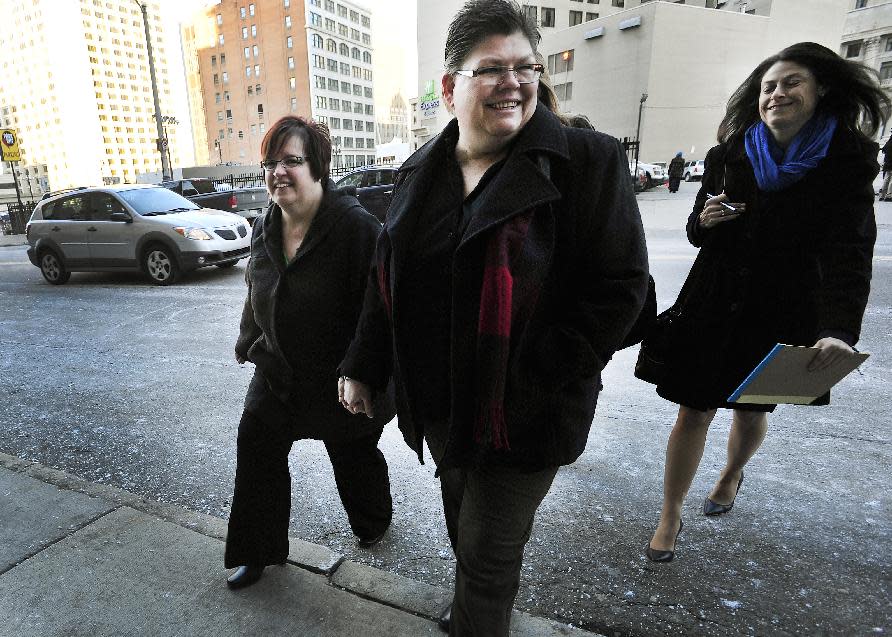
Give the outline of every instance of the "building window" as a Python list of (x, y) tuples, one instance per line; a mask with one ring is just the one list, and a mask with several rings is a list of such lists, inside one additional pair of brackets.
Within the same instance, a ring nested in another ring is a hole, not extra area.
[(289, 80), (289, 87), (292, 91), (296, 89), (296, 78), (294, 77), (290, 77)]
[(337, 53), (337, 49), (338, 49), (336, 41), (333, 39), (328, 39), (326, 42), (326, 49), (330, 52), (332, 52)]
[(222, 14), (216, 14), (216, 21), (218, 25), (222, 25), (223, 23), (223, 18)]
[(364, 87), (364, 96), (367, 98), (372, 98), (373, 96), (373, 92), (371, 87)]
[(330, 127), (333, 129), (340, 129), (341, 127), (341, 122), (340, 118), (332, 117), (330, 120)]
[(294, 62), (294, 58), (292, 57), (288, 57), (287, 61), (288, 67), (288, 69), (294, 69), (295, 67)]
[(862, 45), (862, 41), (858, 41), (856, 42), (852, 42), (845, 45), (845, 58), (855, 58), (860, 56), (861, 52)]
[(245, 7), (241, 7), (240, 10), (240, 16), (242, 19), (246, 18), (246, 9)]
[(555, 9), (548, 7), (541, 7), (541, 27), (555, 27)]
[(233, 116), (232, 115), (232, 110), (230, 109), (226, 109), (226, 117), (227, 121), (232, 121)]
[(290, 101), (290, 108), (291, 112), (296, 112), (297, 110), (297, 98), (293, 97), (292, 97)]
[(341, 82), (341, 92), (349, 94), (352, 92), (352, 88), (350, 83), (348, 82)]
[(314, 68), (325, 68), (325, 57), (318, 55), (312, 55)]
[(371, 117), (374, 113), (374, 109), (372, 105), (365, 105), (365, 114)]
[(892, 80), (892, 62), (882, 62), (879, 73), (880, 81), (884, 82)]
[(612, 0), (612, 6), (615, 7), (624, 8), (624, 0)]
[(246, 27), (242, 27), (241, 33), (242, 35), (242, 39), (247, 39), (248, 35), (248, 28)]
[(286, 8), (286, 9), (290, 7), (290, 0), (284, 0), (284, 8)]
[(325, 9), (330, 12), (333, 13), (335, 12), (335, 4), (334, 0), (325, 0)]
[(259, 77), (260, 71), (260, 65), (254, 65), (254, 73), (256, 77)]
[(255, 93), (258, 95), (260, 95), (262, 91), (261, 88), (261, 84), (256, 84), (255, 89)]
[(264, 114), (264, 111), (263, 104), (258, 104), (257, 107), (257, 112), (258, 116), (262, 119)]
[(224, 117), (223, 118), (223, 113), (222, 111), (218, 111), (217, 114), (217, 121), (223, 121)]
[(343, 129), (346, 130), (352, 130), (353, 128), (353, 120), (349, 119), (344, 119), (343, 122)]
[(222, 75), (222, 81), (224, 84), (228, 83), (228, 72), (223, 72)]
[(586, 12), (586, 16), (585, 20), (588, 21), (594, 20), (599, 18), (599, 14), (597, 13), (590, 12)]
[(315, 75), (314, 78), (315, 82), (315, 86), (318, 88), (326, 88), (326, 78), (322, 76), (318, 75)]
[(327, 82), (327, 86), (328, 90), (334, 91), (338, 91), (339, 87), (338, 79), (328, 78)]
[(360, 60), (361, 58), (361, 52), (359, 48), (355, 47), (353, 47), (351, 51), (351, 55), (353, 59)]
[(327, 109), (328, 107), (327, 101), (327, 97), (323, 96), (316, 96), (316, 107), (319, 108), (323, 108)]
[(339, 51), (340, 55), (347, 57), (349, 57), (349, 47), (345, 43), (341, 43), (339, 46)]
[(524, 12), (528, 18), (534, 23), (538, 21), (537, 7), (532, 5), (523, 5)]
[(254, 45), (253, 48), (253, 54), (255, 58), (259, 56), (259, 49), (257, 45)]
[(362, 43), (367, 46), (370, 46), (370, 35), (366, 33), (362, 33)]
[[(310, 23), (314, 26), (322, 27), (323, 21), (322, 16), (313, 12), (310, 12)], [(286, 28), (290, 28), (291, 24), (290, 17), (286, 16)]]
[(245, 66), (246, 76), (247, 77), (251, 77), (251, 68), (252, 67), (248, 66), (246, 68)]
[(256, 25), (251, 25), (251, 33), (252, 37), (256, 37), (257, 32), (256, 27)]
[(291, 49), (293, 48), (293, 41), (291, 36), (286, 37), (286, 48)]
[(557, 84), (554, 86), (555, 94), (560, 101), (572, 100), (572, 90), (573, 86), (572, 82), (568, 82), (561, 84)]
[(253, 87), (252, 85), (248, 85), (247, 88), (247, 94), (249, 95), (253, 95)]
[(337, 16), (346, 18), (348, 14), (348, 11), (346, 7), (342, 5), (338, 4), (337, 7)]
[(366, 16), (362, 16), (361, 21), (363, 27), (370, 28), (370, 17)]
[(583, 11), (569, 11), (569, 26), (574, 26), (583, 23)]
[(343, 100), (342, 103), (342, 111), (347, 112), (352, 112), (352, 102), (347, 100)]
[(219, 104), (220, 102), (221, 104), (221, 95), (218, 91), (216, 94), (215, 92), (215, 103)]
[(250, 48), (248, 47), (244, 47), (244, 55), (245, 59), (249, 59), (250, 57)]
[(364, 52), (363, 53), (363, 62), (366, 63), (371, 64), (372, 62), (372, 58), (371, 54), (367, 51), (366, 51)]
[(255, 6), (254, 4), (250, 4), (249, 7), (249, 12), (250, 16), (254, 16), (255, 14)]
[(329, 58), (327, 62), (327, 69), (333, 72), (337, 72), (338, 70), (338, 63), (335, 59), (331, 58)]
[(867, 6), (867, 0), (856, 0), (855, 5), (855, 9), (858, 9), (863, 8)]
[(363, 79), (367, 81), (372, 81), (372, 70), (368, 69), (363, 69), (362, 72)]
[(229, 91), (224, 91), (224, 101), (226, 102), (230, 102), (230, 95)]
[(568, 50), (561, 53), (548, 56), (548, 71), (550, 75), (553, 75), (573, 70), (574, 50)]
[(315, 48), (324, 48), (324, 40), (321, 35), (317, 34), (312, 34), (312, 46)]
[(219, 46), (224, 46), (225, 41), (223, 33), (218, 36), (218, 40)]
[(259, 126), (259, 131), (260, 133), (264, 133), (266, 129), (264, 123), (260, 123)]
[(330, 99), (330, 108), (333, 110), (339, 110), (340, 108), (340, 100), (335, 98), (331, 98), (333, 99)]
[(340, 73), (346, 75), (350, 75), (350, 65), (346, 63), (341, 62), (340, 65)]

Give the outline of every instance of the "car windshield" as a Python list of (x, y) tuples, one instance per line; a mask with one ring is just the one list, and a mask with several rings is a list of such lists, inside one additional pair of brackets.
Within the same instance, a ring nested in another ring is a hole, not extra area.
[(212, 182), (208, 181), (194, 180), (190, 182), (195, 189), (199, 194), (204, 194), (213, 193), (217, 192)]
[(116, 193), (139, 214), (145, 216), (159, 215), (200, 209), (200, 207), (187, 199), (163, 187), (154, 187), (120, 191)]

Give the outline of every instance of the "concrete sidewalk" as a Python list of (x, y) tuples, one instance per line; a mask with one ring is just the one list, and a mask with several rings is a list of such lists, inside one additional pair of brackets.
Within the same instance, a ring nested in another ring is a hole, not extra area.
[(20, 234), (8, 235), (0, 234), (0, 247), (14, 246), (23, 245), (27, 245), (27, 240), (25, 234)]
[[(433, 620), (450, 598), (451, 592), (350, 561), (324, 547), (293, 538), (287, 565), (267, 568), (261, 582), (237, 592), (226, 589), (222, 560), (226, 523), (221, 519), (155, 502), (113, 487), (86, 482), (62, 472), (0, 453), (0, 615), (1, 637), (135, 635), (231, 636), (258, 634), (343, 637), (443, 635)], [(591, 636), (590, 632), (516, 612), (511, 635), (518, 637)]]

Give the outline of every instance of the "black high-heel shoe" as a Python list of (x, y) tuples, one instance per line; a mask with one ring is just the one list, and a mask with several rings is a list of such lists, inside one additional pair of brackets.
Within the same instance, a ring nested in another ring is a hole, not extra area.
[(658, 550), (651, 548), (649, 543), (646, 549), (645, 554), (648, 559), (653, 562), (670, 562), (674, 559), (678, 538), (683, 527), (683, 521), (680, 520), (679, 528), (676, 534), (672, 550)]
[(717, 516), (727, 513), (732, 510), (737, 494), (739, 491), (744, 478), (744, 474), (742, 471), (735, 493), (735, 498), (729, 504), (725, 505), (717, 503), (712, 500), (707, 496), (705, 499), (703, 509), (703, 514), (707, 516)]
[(227, 578), (227, 586), (231, 589), (238, 589), (247, 587), (257, 582), (261, 577), (265, 566), (244, 565), (238, 567), (234, 573)]

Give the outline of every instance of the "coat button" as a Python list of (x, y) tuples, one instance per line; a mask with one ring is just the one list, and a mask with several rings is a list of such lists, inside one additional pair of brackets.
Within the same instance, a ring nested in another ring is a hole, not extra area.
[(729, 308), (731, 312), (735, 312), (739, 309), (740, 305), (739, 303), (735, 302), (731, 304)]
[(739, 274), (744, 277), (748, 276), (750, 273), (750, 269), (747, 267), (743, 267), (739, 269)]

